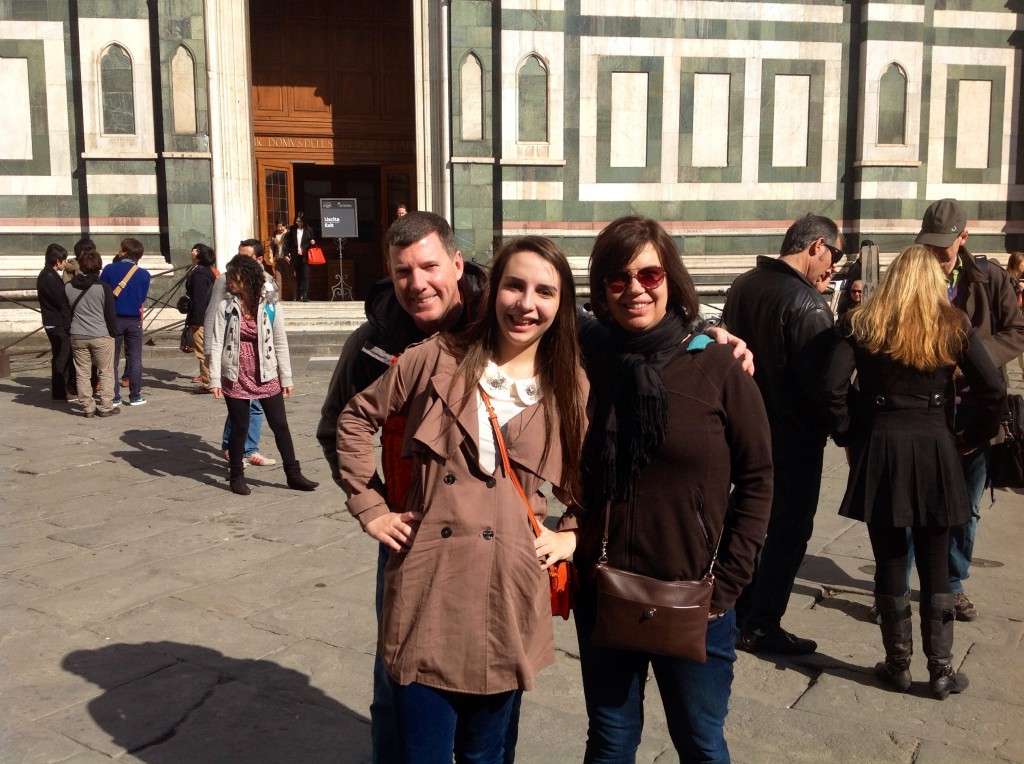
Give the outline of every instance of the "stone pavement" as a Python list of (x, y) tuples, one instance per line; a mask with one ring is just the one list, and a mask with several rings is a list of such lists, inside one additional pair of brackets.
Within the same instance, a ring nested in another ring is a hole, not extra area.
[[(15, 378), (0, 380), (0, 699), (0, 762), (365, 762), (369, 756), (368, 713), (374, 643), (373, 588), (376, 546), (349, 516), (312, 436), (333, 360), (294, 337), (295, 396), (287, 404), (291, 428), (306, 474), (322, 483), (314, 494), (286, 490), (281, 467), (249, 468), (250, 497), (230, 494), (219, 439), (226, 408), (210, 396), (189, 395), (194, 359), (146, 347), (144, 392), (149, 404), (106, 419), (85, 419), (70, 405), (49, 402), (47, 361), (16, 363)], [(982, 613), (975, 623), (957, 625), (955, 660), (972, 678), (968, 692), (939, 703), (928, 695), (924, 656), (913, 659), (914, 686), (904, 696), (883, 689), (870, 672), (881, 653), (878, 629), (868, 618), (872, 565), (864, 527), (836, 516), (847, 472), (839, 449), (829, 447), (817, 526), (784, 626), (820, 642), (818, 654), (793, 660), (739, 655), (727, 731), (735, 762), (1024, 762), (1023, 662), (1024, 497), (1002, 491), (983, 511), (974, 574), (966, 587)], [(573, 626), (558, 619), (555, 626), (558, 657), (523, 703), (519, 762), (580, 762), (586, 729)], [(676, 762), (653, 682), (640, 761)], [(269, 431), (264, 429), (263, 453), (277, 457)]]

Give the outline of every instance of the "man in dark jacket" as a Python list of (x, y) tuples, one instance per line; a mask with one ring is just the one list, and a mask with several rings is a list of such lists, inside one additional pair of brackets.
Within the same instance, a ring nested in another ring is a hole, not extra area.
[(842, 255), (842, 239), (836, 224), (828, 218), (810, 214), (796, 221), (787, 231), (778, 259), (760, 255), (755, 268), (737, 277), (729, 291), (723, 311), (723, 321), (729, 330), (745, 339), (756, 360), (755, 379), (763, 396), (771, 429), (774, 469), (773, 499), (766, 541), (753, 579), (736, 605), (741, 633), (738, 647), (753, 652), (800, 654), (816, 651), (817, 643), (786, 632), (780, 625), (810, 538), (819, 495), (826, 427), (814, 398), (829, 345), (833, 319), (830, 307), (814, 286)]
[(76, 376), (72, 362), (71, 343), (69, 334), (71, 319), (70, 305), (65, 292), (62, 271), (68, 259), (67, 251), (59, 244), (51, 243), (45, 253), (45, 266), (37, 278), (37, 296), (44, 328), (51, 345), (51, 397), (56, 401), (73, 400), (76, 396)]
[[(1018, 307), (1012, 277), (994, 262), (971, 255), (965, 245), (968, 237), (967, 216), (963, 207), (956, 199), (943, 199), (930, 205), (924, 214), (921, 231), (914, 241), (932, 251), (946, 275), (950, 300), (957, 307), (966, 313), (978, 338), (996, 366), (1001, 368), (1024, 351), (1024, 317)], [(977, 609), (964, 592), (963, 579), (968, 578), (982, 497), (987, 477), (987, 465), (990, 449), (987, 445), (961, 457), (972, 505), (971, 519), (966, 524), (949, 528), (950, 546), (949, 569), (956, 619), (971, 622), (977, 617)], [(960, 402), (956, 418), (966, 421), (974, 404), (969, 389), (957, 391)], [(962, 429), (957, 421), (955, 429)]]

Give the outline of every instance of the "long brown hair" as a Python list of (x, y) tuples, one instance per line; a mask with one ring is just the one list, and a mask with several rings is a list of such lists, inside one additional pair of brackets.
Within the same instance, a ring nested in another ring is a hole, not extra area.
[(460, 363), (455, 375), (462, 378), (467, 395), (463, 407), (470, 400), (488, 362), (498, 355), (500, 334), (496, 310), (496, 300), (502, 278), (511, 257), (520, 252), (531, 252), (554, 267), (559, 277), (559, 303), (553, 322), (540, 340), (535, 363), (542, 393), (541, 403), (545, 418), (545, 444), (540, 463), (546, 463), (553, 435), (553, 423), (557, 418), (560, 423), (558, 435), (562, 453), (562, 487), (575, 494), (579, 475), (585, 416), (585, 402), (579, 386), (580, 361), (574, 280), (566, 257), (550, 239), (538, 236), (526, 236), (509, 242), (500, 249), (493, 260), (478, 316), (463, 332), (443, 335), (442, 342)]
[(869, 352), (883, 354), (906, 366), (923, 371), (932, 371), (941, 366), (955, 364), (967, 337), (963, 327), (964, 315), (949, 303), (944, 275), (934, 255), (925, 247), (915, 244), (906, 248), (889, 267), (879, 287), (863, 305), (850, 312), (851, 334)]

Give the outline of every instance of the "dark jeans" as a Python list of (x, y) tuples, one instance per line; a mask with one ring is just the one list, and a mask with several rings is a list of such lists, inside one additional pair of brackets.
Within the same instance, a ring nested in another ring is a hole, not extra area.
[(967, 523), (949, 528), (948, 573), (950, 586), (953, 593), (963, 592), (963, 580), (969, 577), (969, 568), (973, 558), (973, 550), (987, 475), (987, 465), (991, 448), (988, 444), (961, 458), (961, 462), (971, 504), (971, 515)]
[[(286, 467), (297, 463), (286, 415), (283, 395), (281, 392), (267, 398), (260, 399), (266, 420), (274, 435), (278, 450)], [(231, 424), (231, 433), (229, 439), (229, 457), (232, 470), (240, 472), (243, 468), (243, 456), (250, 415), (250, 400), (224, 395)]]
[[(373, 764), (390, 764), (401, 760), (396, 712), (396, 693), (399, 685), (389, 676), (379, 651), (375, 655), (373, 679), (373, 698), (370, 706), (371, 726), (372, 760)], [(505, 747), (504, 764), (514, 764), (522, 697), (519, 691), (514, 699), (505, 736)], [(379, 544), (375, 599), (378, 630), (383, 608), (384, 574), (389, 555), (388, 548), (383, 544)]]
[(741, 631), (748, 632), (757, 629), (769, 631), (779, 626), (787, 608), (792, 589), (813, 531), (813, 522), (819, 498), (824, 447), (773, 447), (774, 471), (774, 485), (771, 511), (766, 539), (751, 583), (746, 587), (737, 604), (737, 614)]
[(307, 255), (300, 255), (296, 254), (291, 256), (291, 262), (294, 268), (297, 286), (297, 292), (296, 299), (304, 299), (308, 297), (310, 273), (310, 268)]
[(517, 690), (490, 695), (474, 695), (435, 689), (414, 682), (408, 685), (396, 685), (396, 709), (402, 756), (401, 761), (407, 764), (433, 764), (437, 762), (452, 762), (452, 753), (460, 764), (501, 764), (505, 761), (506, 735), (510, 717), (523, 691)]
[[(244, 444), (244, 457), (248, 458), (258, 452), (259, 443), (264, 416), (262, 405), (258, 399), (251, 399), (250, 407), (249, 425)], [(229, 415), (226, 420), (222, 436), (222, 446), (223, 450), (229, 450), (231, 429), (231, 419)]]
[(644, 719), (643, 705), (649, 666), (653, 668), (673, 744), (682, 762), (730, 762), (730, 757), (724, 735), (724, 726), (734, 673), (736, 630), (735, 611), (727, 611), (722, 617), (709, 621), (706, 639), (707, 663), (699, 664), (681, 659), (634, 651), (597, 647), (590, 642), (595, 616), (593, 600), (581, 596), (574, 614), (578, 636), (583, 684), (589, 723), (585, 764), (633, 764), (641, 741)]
[[(931, 594), (948, 594), (950, 590), (948, 574), (948, 529), (944, 527), (914, 527), (909, 529), (868, 523), (868, 532), (876, 565), (875, 576), (875, 595), (899, 597), (909, 589), (906, 579), (909, 553), (912, 548), (920, 580), (921, 602), (930, 602)], [(908, 534), (913, 540), (913, 548), (909, 544)]]
[(73, 364), (71, 342), (68, 332), (61, 326), (45, 330), (51, 346), (52, 357), (51, 362), (51, 393), (53, 400), (66, 400), (69, 395), (76, 395), (77, 391), (75, 370)]
[[(129, 389), (129, 397), (130, 401), (138, 400), (141, 396), (142, 362), (142, 324), (140, 316), (116, 316), (117, 331), (115, 342), (113, 373), (116, 383), (119, 367), (119, 362), (122, 346), (124, 346), (128, 369)], [(117, 393), (114, 398), (119, 398), (121, 393)]]

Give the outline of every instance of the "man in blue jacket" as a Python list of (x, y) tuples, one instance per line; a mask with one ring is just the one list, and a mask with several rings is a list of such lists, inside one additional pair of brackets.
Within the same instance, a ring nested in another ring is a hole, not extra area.
[[(120, 354), (123, 345), (128, 364), (129, 392), (129, 406), (145, 405), (146, 401), (141, 394), (142, 364), (142, 309), (148, 294), (151, 278), (149, 273), (138, 265), (144, 251), (143, 243), (133, 238), (127, 238), (121, 241), (119, 258), (103, 269), (100, 279), (111, 286), (115, 299), (117, 333), (115, 337), (114, 366), (114, 378), (119, 367)], [(119, 405), (121, 401), (119, 393), (114, 399), (114, 404)]]

